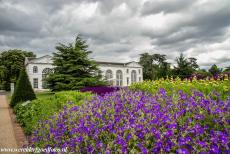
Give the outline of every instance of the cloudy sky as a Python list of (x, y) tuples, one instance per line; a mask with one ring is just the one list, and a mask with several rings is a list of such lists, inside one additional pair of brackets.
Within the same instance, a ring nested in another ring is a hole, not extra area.
[(205, 69), (214, 63), (221, 67), (230, 66), (230, 0), (132, 0), (0, 0), (0, 51), (6, 50), (14, 48), (33, 51), (39, 56), (55, 52), (55, 47), (58, 42), (64, 43), (68, 43), (72, 42), (77, 34), (81, 34), (83, 38), (87, 40), (90, 48), (93, 52), (92, 57), (97, 60), (126, 62), (132, 60), (138, 60), (141, 53), (145, 52), (165, 54), (171, 63), (174, 63), (174, 59), (182, 52), (188, 57), (194, 57), (198, 59), (198, 63)]

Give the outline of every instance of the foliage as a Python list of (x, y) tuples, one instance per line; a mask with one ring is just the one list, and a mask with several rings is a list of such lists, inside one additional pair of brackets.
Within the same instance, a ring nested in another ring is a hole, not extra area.
[(20, 75), (18, 80), (16, 84), (15, 90), (14, 92), (10, 103), (11, 107), (14, 107), (16, 104), (30, 100), (32, 100), (36, 99), (36, 96), (33, 90), (27, 74), (25, 69), (21, 69)]
[(174, 76), (177, 76), (183, 79), (186, 78), (190, 77), (195, 71), (199, 66), (198, 65), (195, 58), (188, 58), (188, 59), (184, 57), (185, 56), (181, 53), (179, 57), (176, 58), (177, 65), (178, 66), (174, 67), (173, 72)]
[(98, 72), (100, 71), (97, 67), (96, 63), (95, 63), (87, 57), (92, 52), (88, 50), (88, 46), (84, 40), (78, 36), (77, 36), (75, 41), (73, 44), (65, 45), (60, 43), (56, 48), (58, 51), (57, 53), (53, 53), (53, 63), (56, 67), (54, 69), (54, 73), (49, 75), (47, 79), (48, 84), (50, 89), (55, 90), (53, 91), (68, 90), (78, 90), (82, 87), (87, 86), (93, 86), (104, 85), (104, 81), (101, 81), (101, 77)]
[(196, 75), (197, 79), (204, 79), (208, 77), (211, 77), (213, 75), (209, 72), (208, 72), (204, 69), (199, 69), (195, 71), (194, 74)]
[(143, 78), (146, 80), (155, 80), (157, 79), (169, 77), (173, 75), (173, 76), (177, 76), (183, 79), (184, 78), (190, 77), (196, 70), (199, 67), (197, 63), (197, 59), (192, 57), (188, 58), (185, 58), (183, 54), (180, 54), (180, 56), (176, 58), (177, 66), (172, 70), (170, 67), (170, 63), (167, 62), (166, 55), (157, 54), (153, 54), (151, 55), (147, 53), (141, 54), (141, 55), (139, 63), (143, 66)]
[(0, 65), (0, 90), (3, 89), (4, 89), (4, 85), (6, 85), (5, 81), (6, 69), (5, 67)]
[(143, 66), (143, 77), (146, 81), (146, 79), (153, 80), (160, 78), (165, 77), (170, 75), (170, 64), (166, 62), (166, 55), (156, 54), (151, 55), (147, 53), (144, 53), (143, 55), (142, 53), (140, 59), (139, 64)]
[(27, 104), (28, 103), (19, 104), (15, 106), (14, 111), (16, 115), (17, 122), (23, 127), (24, 131), (27, 135), (31, 134), (31, 133), (37, 126), (38, 121), (47, 119), (51, 116), (55, 114), (57, 112), (65, 105), (71, 106), (74, 105), (80, 105), (86, 100), (90, 99), (91, 95), (90, 93), (83, 93), (75, 91), (66, 91), (62, 92), (58, 92), (54, 94), (50, 93), (46, 93), (38, 94), (38, 99), (34, 100)]
[(223, 71), (226, 72), (230, 72), (230, 66), (226, 67), (227, 68)]
[(104, 95), (108, 93), (114, 92), (119, 90), (122, 88), (118, 87), (112, 87), (101, 86), (97, 87), (85, 87), (79, 90), (82, 92), (91, 92), (95, 94), (103, 96)]
[(10, 90), (10, 83), (12, 82), (16, 82), (19, 76), (20, 72), (21, 69), (24, 68), (25, 57), (36, 57), (36, 56), (33, 52), (29, 52), (16, 49), (12, 49), (14, 50), (11, 50), (0, 52), (0, 90), (2, 85), (2, 89), (9, 90)]
[(218, 68), (216, 64), (213, 64), (209, 70), (210, 73), (214, 76), (215, 76), (221, 73), (222, 71), (222, 69)]
[(187, 153), (215, 153), (227, 153), (229, 150), (229, 126), (230, 98), (223, 102), (217, 95), (213, 94), (214, 100), (205, 98), (203, 93), (194, 92), (190, 97), (181, 91), (178, 93), (179, 97), (175, 102), (170, 96), (169, 97), (164, 89), (160, 89), (157, 95), (153, 96), (149, 94), (138, 91), (139, 92), (128, 91), (128, 90), (107, 94), (103, 97), (99, 96), (95, 96), (92, 100), (80, 107), (76, 106), (70, 108), (66, 107), (58, 114), (46, 121), (42, 121), (34, 132), (31, 141), (33, 147), (58, 147), (63, 148), (67, 147), (70, 153), (135, 153)]
[(196, 80), (196, 78), (192, 79), (188, 79), (181, 81), (182, 80), (178, 78), (174, 79), (165, 79), (167, 80), (162, 79), (155, 81), (145, 81), (142, 83), (135, 83), (130, 86), (130, 89), (136, 90), (140, 90), (148, 92), (154, 94), (161, 88), (163, 88), (167, 91), (168, 95), (175, 97), (178, 92), (178, 91), (183, 90), (185, 93), (190, 94), (191, 94), (191, 90), (196, 90), (204, 93), (206, 97), (207, 96), (210, 95), (213, 91), (217, 91), (221, 96), (221, 98), (226, 99), (230, 90), (230, 84), (229, 80), (226, 75), (224, 80), (217, 79), (215, 80), (212, 78), (209, 79), (211, 80)]

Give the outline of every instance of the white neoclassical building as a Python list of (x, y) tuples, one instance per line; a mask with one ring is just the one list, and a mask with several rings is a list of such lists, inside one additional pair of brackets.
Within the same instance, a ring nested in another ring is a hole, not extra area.
[[(99, 66), (100, 71), (101, 69), (102, 76), (104, 79), (108, 81), (111, 86), (128, 86), (135, 82), (142, 82), (143, 80), (143, 71), (142, 66), (135, 62), (134, 61), (126, 63), (96, 61)], [(25, 60), (25, 64), (26, 68), (29, 78), (30, 81), (34, 90), (43, 90), (47, 89), (47, 86), (45, 80), (44, 80), (48, 74), (53, 72), (53, 68), (55, 67), (52, 62), (52, 56), (46, 55), (38, 58), (26, 58)]]

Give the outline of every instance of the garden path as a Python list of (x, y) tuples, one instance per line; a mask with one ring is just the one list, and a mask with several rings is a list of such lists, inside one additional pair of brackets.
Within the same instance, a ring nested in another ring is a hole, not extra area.
[(17, 142), (15, 137), (15, 133), (13, 128), (13, 124), (10, 115), (9, 108), (9, 104), (7, 102), (7, 97), (4, 93), (0, 92), (0, 148), (0, 153), (4, 153), (5, 152), (1, 152), (1, 149), (4, 148), (16, 148), (18, 147)]

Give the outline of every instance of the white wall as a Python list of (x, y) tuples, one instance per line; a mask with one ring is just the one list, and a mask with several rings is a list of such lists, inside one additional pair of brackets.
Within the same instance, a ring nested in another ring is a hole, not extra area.
[[(34, 89), (35, 90), (40, 90), (44, 89), (42, 87), (42, 71), (46, 68), (54, 68), (54, 66), (50, 64), (28, 64), (26, 67), (27, 73), (29, 77), (29, 79), (33, 88), (34, 88), (33, 85), (33, 80), (34, 78), (38, 78), (38, 88)], [(33, 67), (36, 66), (38, 67), (38, 71), (37, 73), (33, 73)]]
[[(127, 86), (131, 85), (131, 74), (132, 70), (136, 70), (137, 78), (137, 82), (142, 82), (143, 80), (143, 72), (142, 67), (136, 67), (128, 65), (129, 66), (109, 65), (101, 65), (103, 64), (99, 65), (99, 68), (102, 72), (102, 76), (105, 77), (105, 72), (110, 69), (112, 71), (113, 77), (113, 86), (116, 86), (116, 72), (117, 70), (121, 70), (122, 71), (123, 81), (122, 86)], [(35, 64), (31, 63), (27, 65), (26, 64), (26, 69), (32, 86), (33, 88), (33, 80), (34, 78), (38, 78), (38, 88), (34, 89), (35, 90), (43, 90), (42, 85), (42, 71), (46, 68), (53, 68), (55, 67), (51, 64)], [(38, 67), (38, 71), (37, 73), (33, 73), (33, 67), (36, 66)], [(127, 76), (129, 79), (129, 84), (127, 84)], [(128, 73), (127, 74), (127, 69), (129, 69)], [(140, 69), (140, 74), (139, 72)]]
[[(136, 70), (137, 78), (137, 82), (141, 82), (143, 81), (143, 71), (141, 67), (137, 67), (121, 66), (117, 66), (113, 65), (109, 66), (103, 65), (99, 65), (99, 68), (102, 72), (102, 76), (105, 77), (105, 74), (107, 70), (111, 70), (113, 75), (113, 86), (116, 86), (116, 72), (117, 70), (121, 70), (122, 71), (123, 79), (123, 86), (127, 86), (131, 85), (131, 74), (132, 70)], [(127, 84), (127, 76), (129, 79), (129, 84)], [(129, 69), (128, 73), (127, 74), (127, 69)], [(140, 74), (139, 72), (140, 69)], [(140, 81), (139, 80), (140, 77)]]

